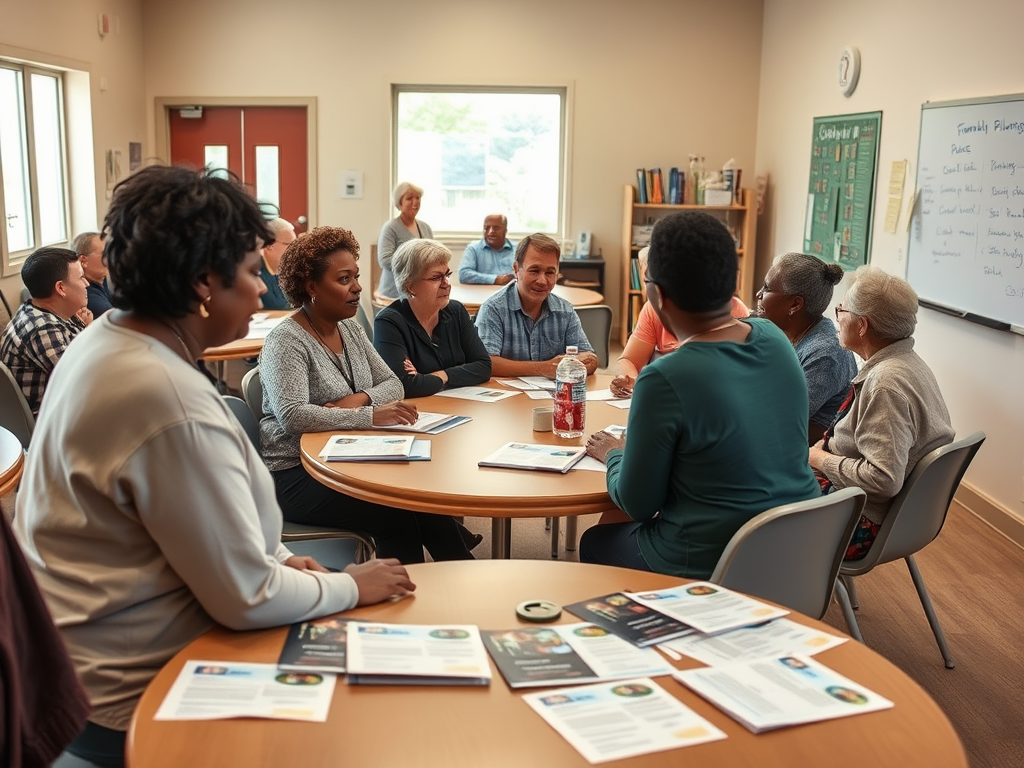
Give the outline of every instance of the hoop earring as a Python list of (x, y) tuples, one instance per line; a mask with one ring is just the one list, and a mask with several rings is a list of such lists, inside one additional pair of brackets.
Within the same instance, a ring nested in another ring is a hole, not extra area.
[(310, 301), (311, 305), (315, 304), (316, 297), (314, 294), (310, 299)]
[(210, 313), (206, 304), (210, 301), (209, 297), (205, 302), (201, 302), (199, 306), (199, 314), (202, 318), (206, 319), (210, 317)]

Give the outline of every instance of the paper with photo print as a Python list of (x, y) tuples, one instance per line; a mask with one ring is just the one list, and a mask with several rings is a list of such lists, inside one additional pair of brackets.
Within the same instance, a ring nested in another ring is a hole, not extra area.
[(678, 587), (640, 593), (624, 593), (636, 601), (685, 623), (702, 633), (711, 634), (763, 622), (786, 615), (790, 612), (709, 582), (693, 582)]
[(778, 657), (796, 653), (813, 655), (846, 642), (848, 638), (840, 637), (784, 618), (780, 618), (760, 625), (743, 627), (713, 635), (697, 633), (664, 643), (660, 647), (666, 647), (710, 666), (739, 661)]

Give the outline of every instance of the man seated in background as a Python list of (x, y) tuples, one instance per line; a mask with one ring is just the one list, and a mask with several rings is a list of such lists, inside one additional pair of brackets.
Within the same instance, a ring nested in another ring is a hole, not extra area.
[(5, 331), (0, 342), (0, 361), (8, 367), (24, 393), (33, 414), (38, 414), (47, 381), (58, 361), (75, 336), (91, 322), (92, 314), (87, 307), (87, 281), (77, 254), (73, 250), (56, 247), (43, 247), (32, 253), (23, 264), (21, 272), (23, 281), (32, 298), (21, 305)]
[(557, 295), (550, 295), (558, 276), (560, 248), (557, 242), (544, 234), (533, 234), (520, 241), (516, 249), (513, 270), (516, 279), (482, 303), (476, 321), (479, 335), (492, 360), (492, 376), (525, 376), (538, 375), (554, 378), (556, 369), (568, 346), (576, 346), (589, 375), (597, 371), (598, 359), (582, 328), (579, 318), (571, 304)]
[(293, 225), (289, 222), (281, 218), (276, 218), (268, 222), (268, 227), (273, 233), (275, 237), (274, 243), (262, 249), (263, 262), (261, 270), (261, 276), (267, 287), (267, 291), (261, 298), (263, 309), (284, 310), (292, 308), (278, 285), (277, 271), (282, 255), (287, 247), (296, 237)]
[(488, 284), (505, 285), (514, 278), (512, 267), (514, 255), (514, 246), (507, 238), (507, 217), (499, 214), (492, 214), (484, 218), (484, 239), (469, 244), (465, 249), (458, 272), (459, 281), (464, 284)]
[(88, 300), (87, 306), (95, 319), (112, 308), (111, 296), (107, 280), (107, 265), (104, 253), (104, 243), (99, 232), (84, 232), (75, 238), (72, 245), (82, 266), (84, 275), (88, 282), (87, 290)]

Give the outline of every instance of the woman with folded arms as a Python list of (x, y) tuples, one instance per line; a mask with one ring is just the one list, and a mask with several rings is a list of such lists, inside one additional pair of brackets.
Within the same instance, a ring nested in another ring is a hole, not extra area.
[(426, 239), (409, 241), (398, 248), (391, 261), (397, 285), (409, 298), (396, 301), (377, 315), (374, 322), (374, 346), (402, 383), (406, 397), (421, 397), (435, 394), (443, 389), (481, 384), (491, 376), (491, 360), (464, 305), (449, 299), (451, 270), (447, 267), (452, 256), (450, 250), (438, 241)]
[(647, 278), (651, 307), (664, 325), (680, 341), (678, 349), (646, 366), (636, 379), (626, 439), (599, 432), (588, 439), (587, 452), (607, 464), (606, 482), (611, 499), (622, 512), (606, 514), (600, 524), (585, 531), (580, 544), (581, 560), (693, 578), (709, 578), (728, 540), (749, 519), (774, 506), (818, 497), (821, 491), (806, 462), (807, 387), (791, 344), (775, 325), (762, 319), (733, 319), (730, 306), (738, 268), (733, 238), (717, 219), (703, 212), (672, 213), (658, 221), (652, 234)]
[(864, 266), (857, 270), (854, 280), (836, 311), (841, 344), (866, 361), (853, 380), (853, 396), (840, 410), (839, 418), (822, 440), (810, 448), (809, 464), (820, 475), (823, 491), (859, 486), (868, 495), (861, 521), (846, 555), (849, 560), (865, 557), (893, 500), (918, 461), (931, 451), (952, 441), (955, 434), (944, 400), (932, 371), (913, 349), (919, 297), (908, 283), (877, 268)]
[[(626, 398), (631, 396), (636, 377), (646, 364), (679, 347), (678, 339), (664, 327), (648, 301), (644, 303), (633, 330), (629, 337), (621, 355), (615, 365), (616, 376), (609, 387), (615, 397)], [(750, 313), (745, 304), (737, 296), (732, 296), (730, 302), (730, 312), (733, 317), (739, 319), (747, 317)], [(637, 256), (641, 275), (646, 276), (647, 263), (649, 248), (644, 247)]]
[(806, 379), (809, 398), (808, 444), (812, 445), (820, 440), (849, 393), (851, 382), (857, 371), (854, 355), (840, 344), (836, 329), (831, 320), (822, 316), (833, 298), (833, 289), (844, 277), (844, 270), (837, 264), (828, 264), (808, 254), (788, 253), (776, 258), (757, 294), (756, 316), (770, 320), (782, 329), (793, 345)]
[(95, 320), (68, 348), (49, 383), (17, 500), (16, 533), (93, 707), (86, 728), (67, 751), (103, 767), (124, 765), (125, 733), (138, 700), (154, 676), (179, 650), (217, 624), (240, 631), (306, 621), (415, 589), (398, 561), (378, 560), (330, 574), (310, 558), (294, 556), (281, 544), (281, 515), (271, 477), (248, 437), (196, 362), (205, 349), (243, 338), (262, 294), (260, 247), (273, 241), (259, 208), (240, 183), (177, 167), (150, 166), (117, 185), (103, 227), (115, 308)]
[(394, 299), (399, 297), (401, 286), (396, 283), (392, 268), (391, 260), (398, 247), (404, 243), (414, 239), (425, 238), (429, 239), (434, 237), (431, 227), (427, 223), (417, 219), (423, 193), (423, 189), (409, 182), (400, 182), (392, 192), (394, 206), (400, 211), (400, 215), (384, 224), (379, 235), (377, 259), (382, 271), (376, 292), (378, 296), (388, 299)]
[(260, 424), (263, 457), (272, 472), (285, 519), (297, 523), (321, 525), (368, 533), (375, 539), (379, 554), (408, 563), (424, 562), (424, 545), (434, 560), (472, 559), (453, 517), (400, 510), (352, 498), (324, 486), (311, 476), (300, 463), (300, 439), (303, 433), (414, 423), (418, 419), (416, 406), (402, 401), (403, 391), (400, 381), (376, 352), (355, 317), (361, 293), (358, 270), (359, 244), (347, 229), (320, 227), (291, 243), (281, 258), (278, 281), (287, 299), (300, 309), (269, 333), (260, 356), (260, 376), (264, 392), (263, 409), (266, 414)]

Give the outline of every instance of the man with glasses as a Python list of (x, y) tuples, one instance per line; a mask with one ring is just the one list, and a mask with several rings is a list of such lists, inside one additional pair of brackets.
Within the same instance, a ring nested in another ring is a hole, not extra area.
[(512, 266), (514, 257), (514, 244), (507, 239), (507, 217), (500, 214), (492, 214), (484, 218), (484, 239), (468, 244), (465, 250), (459, 268), (458, 277), (461, 284), (487, 284), (504, 285), (510, 282), (514, 277)]
[(82, 266), (84, 276), (88, 281), (87, 292), (88, 300), (87, 307), (95, 319), (112, 308), (111, 295), (107, 281), (107, 262), (104, 253), (104, 243), (100, 234), (95, 232), (86, 232), (77, 236), (72, 243), (74, 249)]

